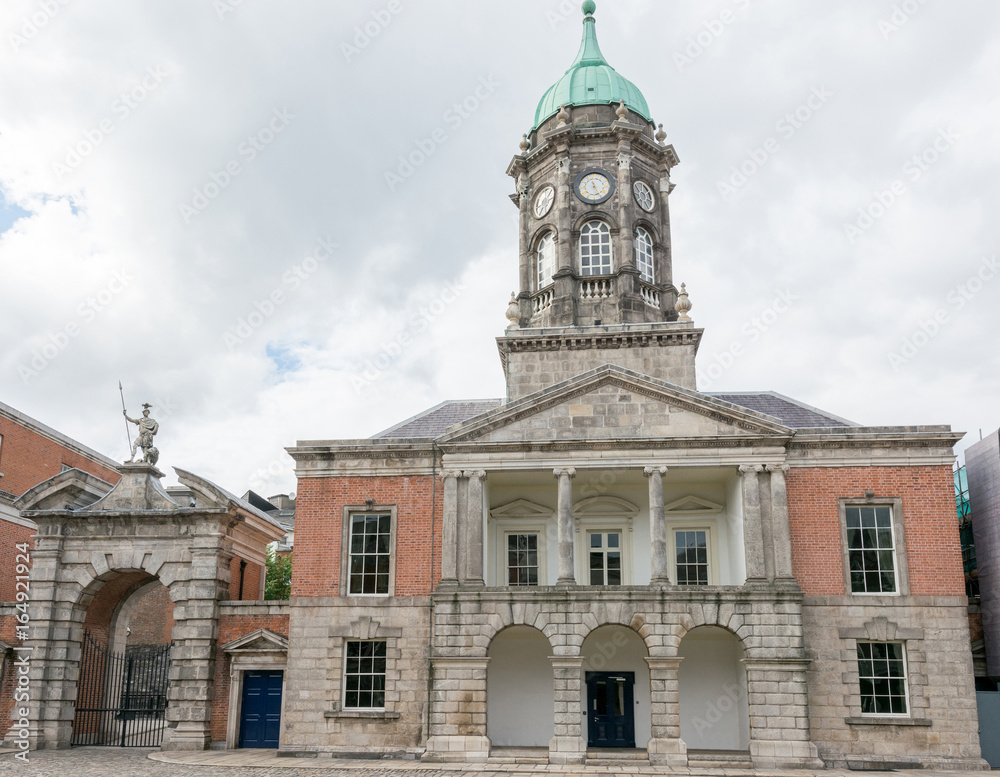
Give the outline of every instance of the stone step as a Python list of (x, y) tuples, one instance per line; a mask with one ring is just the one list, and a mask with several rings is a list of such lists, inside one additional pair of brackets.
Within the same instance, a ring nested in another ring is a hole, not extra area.
[(606, 767), (621, 766), (623, 762), (630, 763), (648, 762), (648, 754), (646, 750), (634, 749), (621, 749), (601, 748), (599, 749), (588, 749), (586, 755), (586, 765)]
[(742, 769), (751, 770), (753, 766), (749, 751), (713, 750), (688, 750), (687, 754), (689, 767), (703, 769)]

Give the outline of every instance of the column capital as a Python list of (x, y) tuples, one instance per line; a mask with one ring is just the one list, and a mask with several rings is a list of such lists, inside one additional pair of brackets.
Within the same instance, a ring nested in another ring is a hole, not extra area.
[(669, 469), (665, 466), (661, 466), (659, 467), (644, 467), (643, 473), (645, 477), (651, 477), (654, 473), (658, 473), (662, 476), (666, 475)]
[(764, 471), (764, 466), (760, 465), (741, 465), (739, 469), (741, 473), (746, 474), (753, 472), (758, 474)]
[(454, 478), (455, 479), (462, 477), (462, 471), (458, 470), (443, 470), (440, 476), (444, 479)]
[(783, 472), (787, 472), (789, 469), (789, 465), (784, 463), (780, 464), (770, 464), (766, 466), (767, 471), (772, 473), (778, 471)]
[(548, 657), (554, 668), (579, 669), (583, 667), (584, 660), (583, 656), (568, 656), (554, 655)]
[(566, 476), (570, 478), (574, 478), (576, 474), (576, 470), (573, 468), (558, 468), (553, 470), (553, 475), (555, 478), (559, 478), (563, 476)]
[(487, 473), (483, 470), (470, 470), (462, 472), (465, 478), (472, 479), (476, 479), (480, 480), (485, 479)]

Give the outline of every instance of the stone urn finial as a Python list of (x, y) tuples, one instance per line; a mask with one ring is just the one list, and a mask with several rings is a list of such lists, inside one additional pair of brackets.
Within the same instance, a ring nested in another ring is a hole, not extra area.
[(686, 284), (682, 283), (680, 292), (676, 303), (675, 308), (679, 315), (678, 322), (685, 323), (694, 321), (688, 314), (693, 307), (686, 289)]
[(512, 292), (510, 301), (505, 315), (509, 322), (508, 328), (513, 329), (519, 328), (520, 314), (520, 307), (516, 298), (516, 294)]
[(626, 106), (624, 99), (621, 99), (618, 107), (616, 113), (620, 121), (625, 122), (627, 121), (628, 113), (628, 109)]
[(662, 122), (658, 126), (658, 130), (655, 135), (656, 140), (661, 146), (664, 145), (668, 134), (664, 130)]
[(570, 122), (571, 115), (565, 105), (561, 105), (559, 113), (557, 114), (558, 126), (564, 126)]
[(530, 148), (531, 145), (526, 134), (524, 134), (522, 140), (519, 145), (522, 154), (526, 154)]

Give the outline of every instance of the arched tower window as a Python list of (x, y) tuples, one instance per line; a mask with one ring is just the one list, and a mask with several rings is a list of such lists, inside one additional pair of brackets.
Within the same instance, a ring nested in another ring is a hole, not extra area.
[(637, 229), (635, 244), (636, 253), (635, 258), (636, 267), (640, 272), (642, 280), (652, 284), (655, 280), (653, 240), (649, 232), (641, 227)]
[(556, 251), (555, 236), (553, 232), (548, 232), (542, 238), (538, 244), (537, 253), (537, 259), (538, 281), (537, 289), (541, 290), (551, 283), (553, 277), (556, 271)]
[(580, 241), (580, 261), (581, 275), (606, 275), (612, 273), (612, 246), (610, 229), (604, 222), (595, 220), (586, 223), (581, 230)]

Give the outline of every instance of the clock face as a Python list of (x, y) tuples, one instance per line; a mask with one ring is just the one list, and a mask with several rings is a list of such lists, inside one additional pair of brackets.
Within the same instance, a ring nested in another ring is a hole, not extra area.
[(604, 202), (614, 194), (614, 184), (610, 177), (602, 170), (588, 170), (581, 174), (576, 180), (576, 193), (583, 201), (595, 204)]
[(541, 219), (550, 211), (554, 202), (554, 188), (551, 186), (545, 186), (535, 198), (534, 209), (534, 214), (536, 218)]
[(633, 188), (634, 196), (637, 203), (644, 211), (649, 212), (653, 210), (655, 203), (655, 199), (653, 191), (649, 185), (642, 181), (635, 181)]

